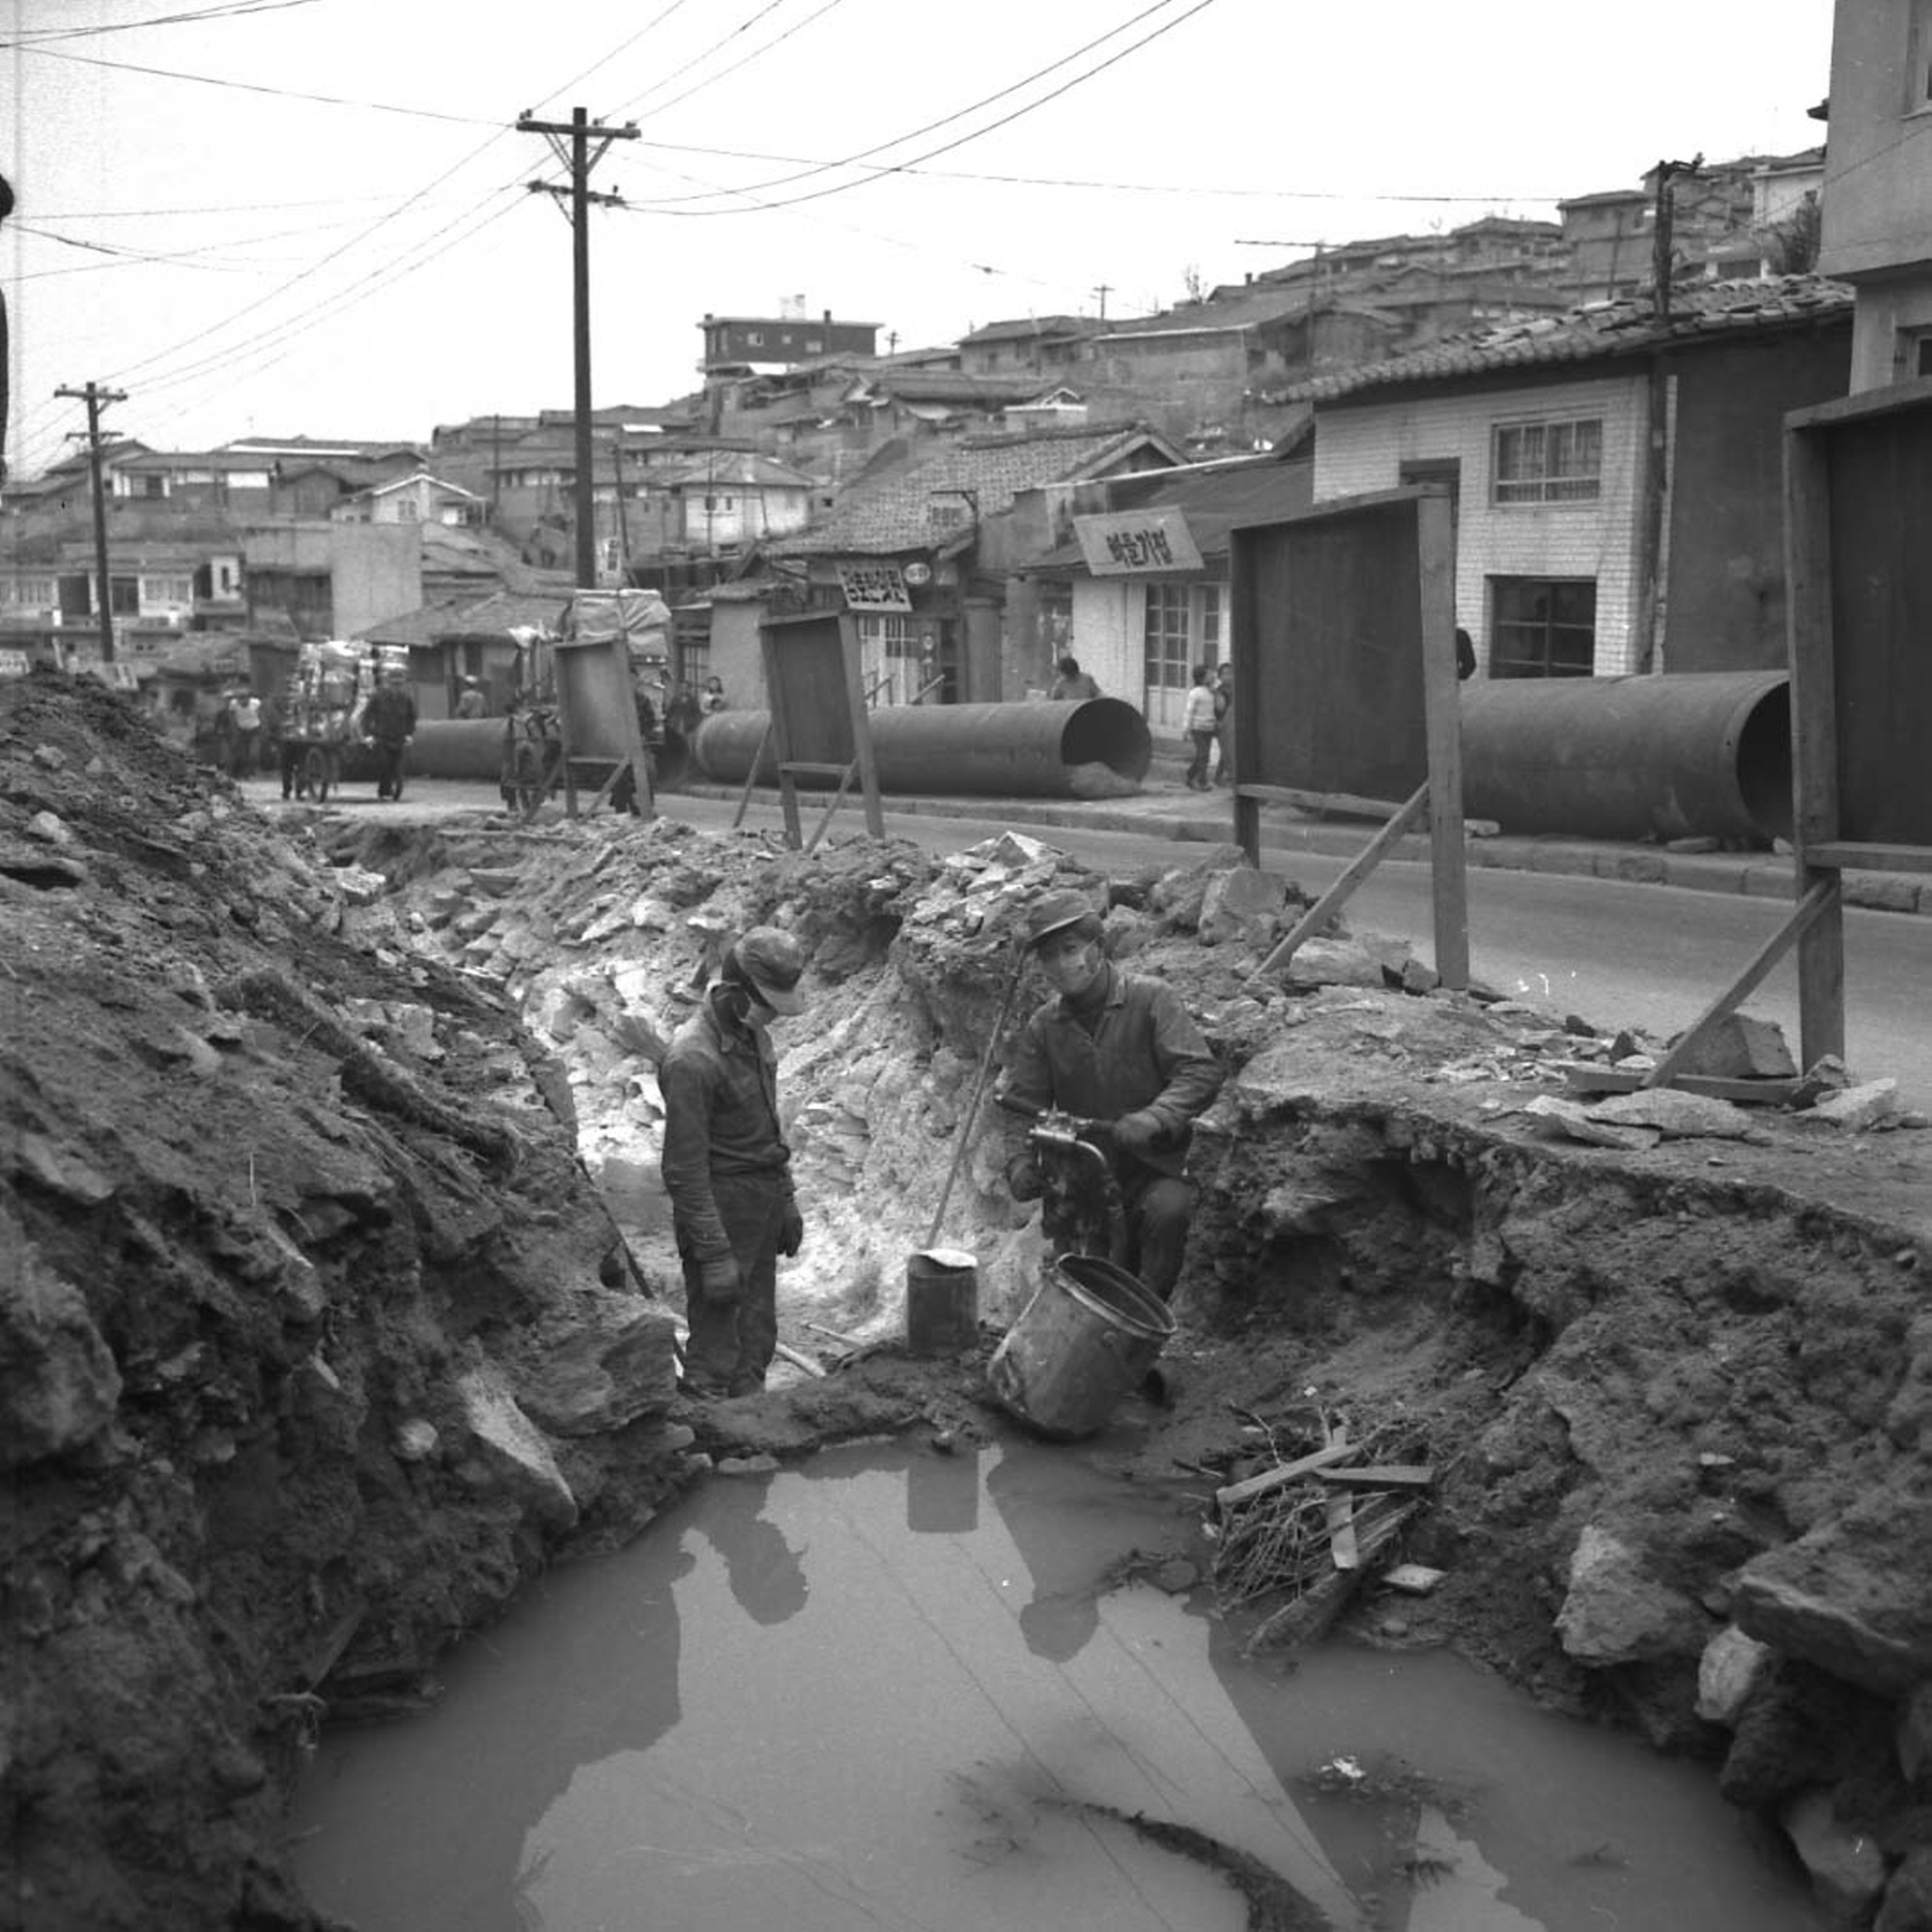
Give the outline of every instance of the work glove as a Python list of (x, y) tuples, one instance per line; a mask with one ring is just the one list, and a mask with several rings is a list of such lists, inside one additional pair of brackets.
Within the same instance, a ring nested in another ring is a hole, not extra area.
[(1007, 1173), (1009, 1188), (1015, 1201), (1024, 1203), (1038, 1199), (1044, 1192), (1044, 1179), (1039, 1170), (1030, 1161), (1019, 1159), (1009, 1164)]
[(1165, 1141), (1166, 1129), (1159, 1117), (1151, 1111), (1139, 1110), (1122, 1117), (1113, 1126), (1113, 1139), (1121, 1151), (1144, 1159)]
[(737, 1302), (742, 1295), (742, 1277), (735, 1258), (726, 1257), (701, 1262), (699, 1268), (699, 1294), (706, 1303), (725, 1304)]
[(783, 1257), (796, 1257), (801, 1250), (805, 1232), (802, 1214), (795, 1204), (788, 1204), (783, 1212), (777, 1252)]

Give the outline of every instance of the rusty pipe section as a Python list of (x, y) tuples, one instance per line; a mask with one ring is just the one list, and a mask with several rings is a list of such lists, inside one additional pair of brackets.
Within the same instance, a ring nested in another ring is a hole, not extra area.
[[(1142, 712), (1124, 700), (1105, 696), (1069, 703), (1044, 700), (952, 705), (881, 706), (868, 715), (881, 791), (901, 794), (1097, 798), (1137, 791), (1152, 761), (1151, 736)], [(758, 758), (760, 782), (776, 782), (776, 771), (765, 739), (768, 712), (726, 710), (704, 719), (692, 741), (698, 774), (716, 783), (743, 783)], [(800, 783), (824, 787), (830, 781), (801, 778)]]
[(1594, 838), (1790, 838), (1792, 827), (1792, 767), (1788, 673), (1762, 670), (1592, 678), (1513, 679), (1466, 683), (1461, 688), (1464, 812), (1518, 834), (1564, 834)]

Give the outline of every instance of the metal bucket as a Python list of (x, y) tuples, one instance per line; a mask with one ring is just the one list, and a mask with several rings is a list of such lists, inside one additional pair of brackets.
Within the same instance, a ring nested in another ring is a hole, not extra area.
[(976, 1346), (979, 1338), (977, 1259), (971, 1252), (934, 1247), (912, 1255), (908, 1261), (905, 1307), (906, 1345), (910, 1355), (925, 1357), (956, 1353)]
[(1069, 1440), (1094, 1433), (1105, 1424), (1122, 1396), (1140, 1385), (1176, 1328), (1169, 1311), (1123, 1268), (1097, 1257), (1065, 1256), (1049, 1264), (1040, 1286), (993, 1355), (987, 1371), (992, 1392), (1001, 1405), (1046, 1436)]

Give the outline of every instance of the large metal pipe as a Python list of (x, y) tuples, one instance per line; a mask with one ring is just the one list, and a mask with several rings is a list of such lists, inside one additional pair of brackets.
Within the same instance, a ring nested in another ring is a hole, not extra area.
[[(1135, 792), (1151, 767), (1153, 744), (1140, 710), (1122, 699), (1100, 697), (1074, 702), (1041, 700), (974, 704), (883, 706), (869, 713), (870, 733), (881, 791), (902, 794), (1102, 798)], [(758, 759), (762, 780), (776, 781), (771, 754), (758, 758), (769, 723), (768, 712), (726, 710), (704, 719), (693, 740), (694, 758), (702, 777), (719, 783), (743, 783)], [(830, 784), (831, 781), (801, 779), (800, 783)]]
[(1780, 670), (1592, 678), (1513, 679), (1466, 683), (1462, 687), (1463, 804), (1468, 816), (1495, 820), (1511, 834), (1561, 833), (1596, 838), (1790, 838), (1792, 823), (1789, 678)]

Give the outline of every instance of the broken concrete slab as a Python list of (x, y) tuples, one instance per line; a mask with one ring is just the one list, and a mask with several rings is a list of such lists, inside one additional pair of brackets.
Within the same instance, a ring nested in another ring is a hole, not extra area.
[(1821, 1122), (1851, 1131), (1865, 1130), (1900, 1113), (1896, 1080), (1886, 1078), (1833, 1092), (1800, 1115), (1800, 1120)]
[(1728, 1101), (1663, 1086), (1622, 1094), (1593, 1103), (1586, 1109), (1591, 1122), (1620, 1126), (1655, 1128), (1666, 1138), (1711, 1137), (1742, 1140), (1755, 1130), (1749, 1116)]
[(497, 1485), (519, 1499), (540, 1522), (559, 1529), (574, 1525), (578, 1516), (578, 1504), (544, 1435), (516, 1400), (499, 1370), (486, 1363), (461, 1376), (457, 1387), (470, 1439), (469, 1455), (460, 1472), (475, 1486)]
[(1524, 1114), (1546, 1122), (1572, 1139), (1590, 1145), (1628, 1151), (1646, 1151), (1656, 1146), (1662, 1136), (1657, 1129), (1595, 1120), (1593, 1110), (1578, 1102), (1545, 1094), (1528, 1101), (1521, 1110)]

